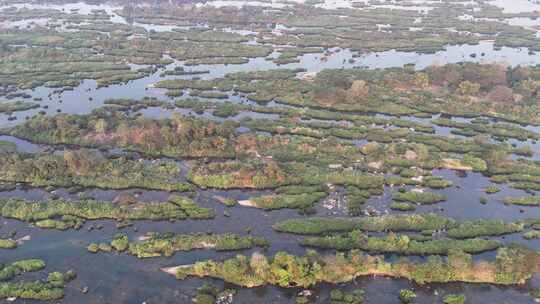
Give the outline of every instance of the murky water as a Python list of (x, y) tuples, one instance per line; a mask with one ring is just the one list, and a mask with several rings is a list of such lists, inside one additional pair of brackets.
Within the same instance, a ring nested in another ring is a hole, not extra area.
[(540, 3), (532, 1), (524, 0), (508, 1), (504, 0), (494, 0), (488, 2), (491, 4), (503, 8), (503, 13), (520, 13), (525, 12), (540, 11)]

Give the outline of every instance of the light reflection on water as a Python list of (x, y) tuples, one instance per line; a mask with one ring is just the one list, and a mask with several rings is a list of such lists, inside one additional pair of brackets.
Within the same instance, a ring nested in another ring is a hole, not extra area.
[[(200, 65), (189, 68), (195, 71), (209, 70), (211, 73), (196, 75), (202, 79), (210, 79), (222, 77), (229, 73), (259, 70), (267, 70), (279, 68), (305, 68), (309, 72), (318, 72), (324, 69), (341, 68), (378, 68), (401, 67), (407, 64), (415, 64), (417, 69), (421, 69), (434, 64), (456, 63), (465, 61), (478, 62), (499, 62), (514, 65), (531, 65), (540, 64), (540, 54), (529, 54), (528, 48), (512, 48), (504, 47), (499, 50), (494, 50), (492, 42), (482, 42), (477, 45), (448, 46), (444, 51), (440, 51), (433, 54), (424, 54), (411, 52), (391, 51), (364, 54), (353, 59), (353, 52), (346, 49), (336, 49), (322, 61), (322, 54), (306, 54), (300, 57), (300, 62), (279, 66), (264, 58), (251, 58), (247, 64), (231, 65)], [(163, 79), (188, 78), (192, 76), (174, 76), (158, 77), (164, 71), (159, 69), (156, 73), (144, 78), (130, 81), (126, 84), (114, 85), (98, 88), (95, 80), (86, 80), (80, 85), (72, 90), (65, 91), (60, 94), (53, 94), (49, 96), (55, 89), (42, 87), (24, 91), (35, 97), (43, 98), (42, 105), (49, 105), (48, 109), (36, 109), (13, 113), (19, 119), (9, 123), (7, 115), (0, 116), (0, 127), (17, 124), (26, 116), (31, 116), (40, 111), (44, 111), (49, 115), (55, 115), (58, 109), (65, 113), (72, 113), (85, 114), (102, 105), (105, 100), (113, 98), (122, 98), (141, 99), (146, 96), (166, 100), (165, 91), (149, 87), (153, 84)], [(182, 61), (176, 61), (165, 68), (171, 70), (178, 66), (182, 66)], [(475, 54), (474, 59), (470, 54)]]
[(488, 2), (490, 4), (503, 8), (503, 13), (525, 13), (535, 11), (540, 11), (540, 3), (534, 3), (533, 1), (523, 0), (493, 0)]

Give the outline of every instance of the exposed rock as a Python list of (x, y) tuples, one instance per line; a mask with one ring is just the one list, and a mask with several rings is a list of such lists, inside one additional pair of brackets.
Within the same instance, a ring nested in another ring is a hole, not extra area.
[(376, 162), (369, 162), (368, 165), (369, 168), (380, 170), (382, 168), (383, 164), (383, 162), (382, 161), (378, 161)]
[(254, 201), (250, 200), (241, 200), (237, 202), (239, 203), (238, 204), (242, 206), (253, 207), (257, 207), (256, 203)]
[(112, 201), (115, 203), (121, 204), (124, 205), (128, 205), (132, 204), (137, 203), (137, 199), (132, 195), (128, 193), (122, 193), (115, 197), (116, 198)]
[(447, 169), (465, 171), (471, 171), (473, 168), (471, 166), (463, 164), (460, 159), (445, 158), (443, 159), (442, 160), (442, 167)]
[(424, 193), (425, 190), (422, 188), (414, 188), (410, 190), (412, 191), (410, 192), (423, 193)]
[(406, 159), (412, 161), (412, 160), (416, 160), (418, 156), (417, 153), (411, 150), (407, 150), (404, 155)]

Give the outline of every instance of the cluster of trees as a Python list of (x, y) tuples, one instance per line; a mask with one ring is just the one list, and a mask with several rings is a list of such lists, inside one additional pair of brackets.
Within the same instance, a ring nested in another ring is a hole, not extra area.
[(96, 187), (114, 189), (133, 188), (133, 187), (171, 191), (183, 191), (190, 190), (192, 186), (176, 181), (180, 170), (179, 166), (172, 162), (159, 162), (155, 163), (141, 162), (122, 157), (109, 159), (104, 157), (100, 152), (82, 149), (83, 150), (66, 150), (63, 155), (35, 154), (26, 154), (18, 153), (0, 154), (0, 163), (4, 169), (0, 174), (0, 179), (4, 181), (29, 183), (35, 186), (57, 186), (66, 187), (77, 186)]
[(36, 272), (45, 268), (46, 264), (43, 260), (35, 259), (21, 260), (8, 264), (0, 264), (0, 299), (13, 298), (40, 300), (44, 301), (61, 299), (64, 295), (64, 288), (67, 283), (75, 278), (76, 274), (72, 269), (65, 273), (57, 272), (48, 273), (46, 280), (30, 281), (18, 281), (16, 282), (10, 281), (16, 276), (26, 272)]
[(261, 237), (243, 236), (232, 234), (185, 234), (163, 233), (149, 233), (143, 240), (135, 242), (129, 242), (127, 235), (123, 234), (116, 235), (109, 244), (104, 243), (100, 244), (93, 243), (88, 246), (88, 250), (95, 253), (99, 251), (109, 251), (114, 250), (118, 252), (126, 252), (139, 258), (144, 258), (164, 256), (168, 257), (179, 251), (189, 251), (199, 249), (211, 249), (219, 251), (223, 251), (249, 249), (253, 247), (267, 247), (269, 244), (267, 240)]
[(99, 111), (91, 115), (73, 115), (63, 114), (52, 117), (35, 117), (26, 123), (11, 130), (13, 135), (28, 139), (37, 142), (60, 144), (76, 144), (86, 146), (119, 146), (155, 155), (161, 154), (176, 157), (203, 157), (207, 156), (228, 157), (234, 155), (233, 143), (234, 133), (237, 123), (230, 121), (222, 123), (217, 123), (212, 121), (175, 115), (170, 119), (155, 120), (142, 117), (129, 117), (119, 112), (113, 113)]
[(307, 238), (302, 241), (302, 245), (321, 248), (327, 248), (340, 250), (361, 249), (369, 252), (390, 253), (397, 253), (411, 255), (431, 255), (433, 254), (444, 255), (448, 254), (451, 249), (460, 249), (467, 253), (479, 253), (496, 249), (501, 245), (498, 241), (485, 240), (476, 238), (463, 240), (443, 239), (432, 240), (428, 237), (422, 238), (418, 237), (419, 240), (413, 240), (414, 236), (398, 235), (391, 232), (385, 237), (368, 236), (359, 230), (355, 230), (346, 235), (342, 235), (321, 237), (313, 237)]
[(0, 200), (0, 216), (36, 224), (37, 226), (45, 228), (80, 228), (80, 226), (61, 226), (62, 222), (67, 222), (78, 221), (82, 223), (86, 220), (115, 220), (119, 221), (142, 220), (170, 220), (197, 219), (210, 219), (214, 218), (215, 214), (214, 210), (210, 208), (203, 208), (190, 199), (172, 194), (167, 202), (155, 202), (145, 203), (139, 202), (126, 205), (103, 201), (98, 201), (87, 199), (75, 201), (60, 199), (45, 201), (30, 201), (13, 198)]
[(446, 260), (439, 256), (429, 256), (426, 262), (412, 262), (405, 258), (393, 263), (385, 261), (383, 257), (366, 255), (356, 250), (351, 251), (347, 254), (338, 253), (334, 255), (322, 256), (313, 251), (309, 251), (305, 256), (297, 256), (282, 252), (278, 252), (271, 260), (259, 253), (254, 253), (250, 258), (240, 255), (222, 262), (217, 262), (210, 260), (174, 268), (178, 279), (182, 279), (188, 276), (210, 277), (219, 278), (234, 284), (247, 287), (263, 286), (269, 284), (284, 287), (300, 287), (307, 288), (321, 282), (334, 283), (348, 282), (357, 277), (376, 274), (385, 276), (406, 278), (420, 284), (433, 283), (462, 282), (489, 283), (507, 285), (523, 283), (539, 270), (538, 263), (540, 256), (537, 252), (518, 247), (504, 247), (499, 249), (495, 262), (480, 261), (473, 262), (472, 256), (457, 249), (450, 249)]
[(201, 187), (219, 188), (223, 189), (238, 188), (273, 188), (290, 183), (290, 175), (277, 163), (273, 161), (239, 162), (241, 161), (231, 161), (227, 162), (218, 162), (207, 164), (200, 163), (189, 172), (188, 177), (192, 182)]

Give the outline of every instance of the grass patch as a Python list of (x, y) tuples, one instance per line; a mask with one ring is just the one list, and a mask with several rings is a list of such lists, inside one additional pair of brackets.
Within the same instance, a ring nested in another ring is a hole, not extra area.
[(446, 218), (439, 215), (430, 213), (431, 214), (393, 215), (388, 215), (376, 217), (348, 218), (326, 218), (318, 217), (295, 219), (291, 219), (276, 223), (273, 227), (276, 231), (299, 234), (321, 234), (335, 232), (351, 231), (355, 229), (366, 231), (372, 231), (377, 232), (390, 230), (391, 231), (410, 231), (439, 230), (446, 229), (455, 226), (455, 222), (451, 219)]

